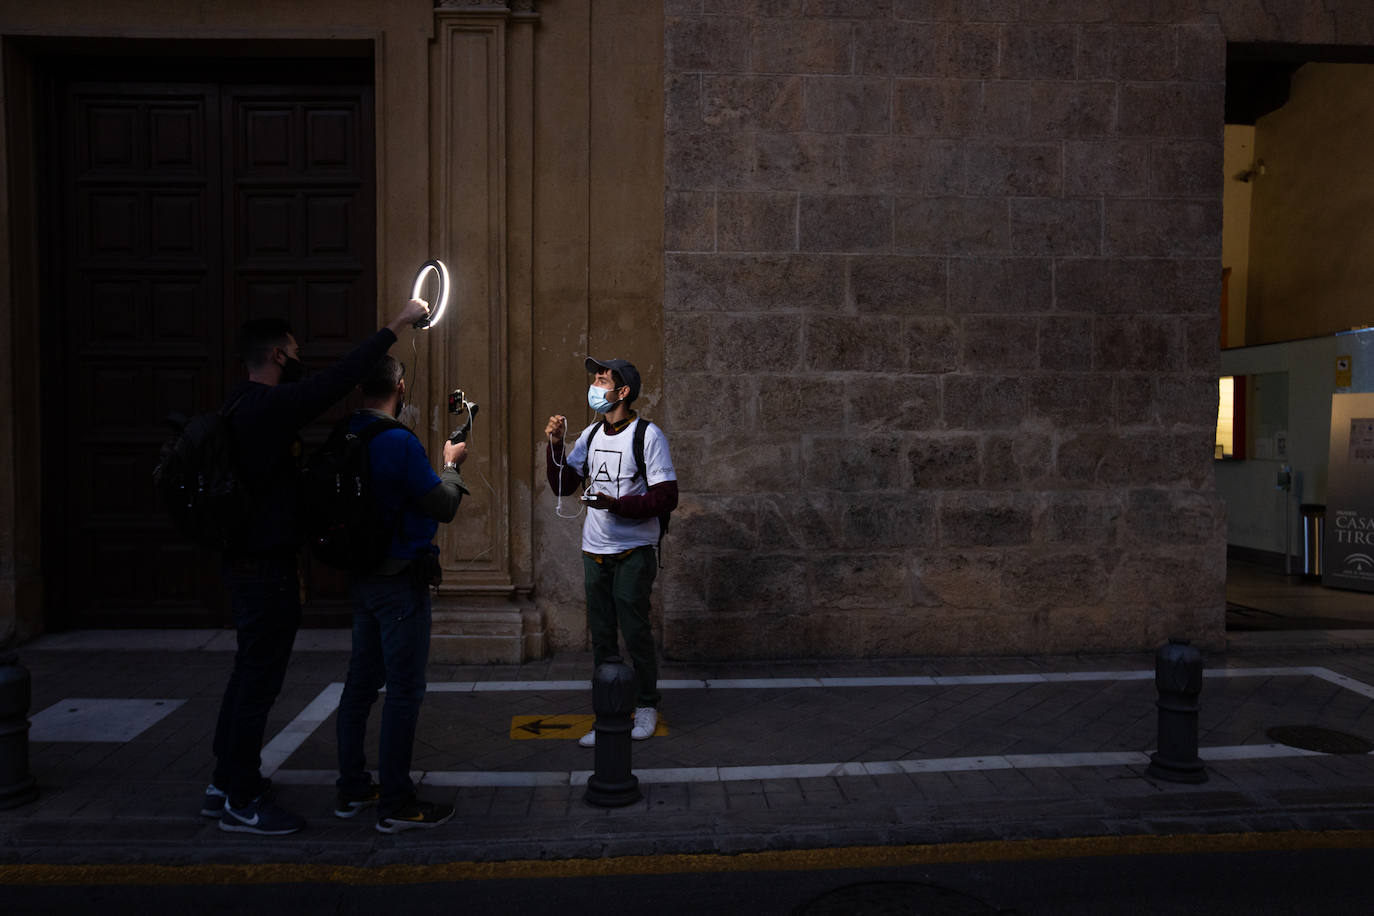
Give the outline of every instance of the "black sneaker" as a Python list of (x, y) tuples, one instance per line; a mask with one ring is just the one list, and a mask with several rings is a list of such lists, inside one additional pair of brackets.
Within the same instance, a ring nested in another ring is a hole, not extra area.
[(270, 836), (288, 835), (302, 830), (307, 823), (304, 818), (282, 809), (264, 797), (259, 797), (245, 807), (236, 809), (226, 802), (218, 827), (223, 831), (248, 833)]
[(334, 814), (340, 818), (351, 818), (365, 808), (377, 803), (380, 797), (380, 791), (379, 786), (373, 783), (363, 793), (352, 793), (341, 791), (337, 793)]
[(392, 813), (380, 817), (376, 825), (376, 830), (381, 833), (392, 834), (411, 829), (424, 828), (433, 828), (447, 822), (454, 814), (454, 806), (415, 800)]
[[(227, 793), (212, 783), (206, 786), (203, 798), (201, 815), (210, 818), (219, 818), (223, 812), (227, 797)], [(273, 796), (270, 778), (263, 778), (259, 795), (270, 801)]]

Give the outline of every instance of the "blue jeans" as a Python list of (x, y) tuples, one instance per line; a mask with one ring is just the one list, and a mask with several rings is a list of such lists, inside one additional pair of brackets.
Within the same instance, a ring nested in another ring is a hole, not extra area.
[(409, 773), (419, 712), (426, 687), (426, 668), (430, 643), (431, 609), (428, 585), (407, 572), (392, 576), (375, 576), (356, 579), (350, 586), (354, 609), (351, 659), (337, 714), (337, 737), (340, 775), (336, 783), (342, 792), (357, 794), (365, 792), (370, 784), (364, 748), (368, 715), (381, 687), (385, 684), (378, 757), (380, 789), (379, 815), (386, 816), (413, 800), (416, 792)]
[(293, 643), (301, 621), (296, 555), (290, 554), (225, 558), (224, 574), (236, 627), (237, 647), (232, 670), (222, 702), (212, 748), (217, 761), (213, 778), (214, 784), (228, 794), (232, 807), (243, 807), (261, 792), (260, 756), (268, 714), (283, 685)]

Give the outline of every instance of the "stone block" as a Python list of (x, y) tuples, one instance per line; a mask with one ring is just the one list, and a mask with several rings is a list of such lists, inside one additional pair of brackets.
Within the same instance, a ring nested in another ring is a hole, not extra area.
[(904, 334), (904, 339), (908, 355), (908, 370), (915, 373), (928, 373), (952, 371), (958, 368), (960, 351), (962, 347), (962, 335), (959, 323), (951, 318), (922, 316), (907, 319)]
[(1147, 552), (1139, 549), (1127, 552), (1110, 574), (1107, 600), (1114, 605), (1159, 611), (1166, 608), (1209, 607), (1223, 611), (1225, 599), (1225, 558), (1224, 541), (1219, 541), (1206, 551), (1191, 547), (1182, 553), (1162, 548)]
[(807, 370), (823, 372), (836, 371), (873, 373), (903, 371), (906, 367), (907, 356), (902, 339), (902, 320), (895, 316), (854, 316), (821, 315), (808, 317), (804, 327), (804, 365)]
[(925, 492), (973, 488), (978, 486), (981, 475), (979, 441), (976, 435), (941, 435), (937, 436), (923, 436), (913, 441), (907, 448), (906, 455), (912, 488)]
[(768, 18), (796, 17), (801, 15), (804, 0), (703, 0), (703, 12), (709, 15), (732, 15)]
[(905, 557), (902, 553), (875, 553), (875, 548), (890, 546), (875, 544), (861, 554), (813, 554), (810, 560), (815, 604), (828, 609), (851, 610), (885, 608), (889, 611), (909, 605), (911, 597), (910, 580)]
[(849, 291), (855, 310), (862, 314), (937, 314), (946, 312), (948, 295), (947, 261), (939, 258), (889, 257), (854, 257), (850, 261)]
[[(826, 494), (793, 494), (759, 498), (758, 513), (759, 547), (766, 552), (796, 550), (835, 549), (841, 545), (843, 535), (842, 520), (849, 503), (849, 495), (843, 495), (838, 503)], [(778, 468), (779, 480), (795, 475), (793, 468)]]
[(703, 11), (703, 0), (664, 0), (664, 14), (666, 18), (700, 15)]
[(716, 198), (717, 224), (717, 248), (722, 251), (795, 251), (797, 236), (797, 194), (785, 192), (719, 192)]
[(1255, 42), (1330, 43), (1346, 37), (1338, 26), (1344, 26), (1352, 15), (1370, 16), (1368, 7), (1357, 0), (1316, 3), (1299, 0), (1280, 3), (1231, 0), (1226, 2), (1214, 4), (1222, 15), (1221, 23), (1229, 41)]
[(750, 184), (754, 163), (754, 152), (751, 135), (725, 132), (671, 132), (665, 137), (665, 184), (670, 189), (740, 188)]
[(718, 317), (713, 327), (717, 330), (708, 346), (708, 366), (712, 369), (727, 372), (786, 372), (796, 370), (800, 365), (802, 321), (799, 316), (774, 313), (724, 316)]
[(1055, 262), (1055, 310), (1061, 312), (1112, 314), (1174, 314), (1183, 313), (1216, 314), (1220, 293), (1220, 270), (1216, 260), (1176, 259), (1116, 258), (1066, 259)]
[(756, 73), (782, 73), (795, 74), (818, 73), (846, 74), (851, 72), (853, 27), (849, 23), (840, 21), (778, 19), (752, 30), (752, 67)]
[(1098, 374), (1081, 372), (1073, 374), (1038, 375), (1030, 379), (1029, 403), (1031, 416), (1045, 418), (1058, 430), (1109, 425), (1114, 418), (1111, 382)]
[(714, 372), (704, 372), (705, 364), (697, 364), (688, 370), (674, 373), (672, 387), (673, 397), (669, 403), (668, 422), (670, 428), (711, 430), (729, 425), (742, 415), (748, 417), (753, 400), (753, 378), (746, 376), (723, 376)]
[(1089, 23), (1110, 20), (1117, 15), (1113, 3), (1106, 0), (1024, 0), (1019, 11), (1022, 18), (1028, 21), (1049, 22)]
[(950, 312), (961, 315), (1011, 313), (1023, 315), (1047, 312), (1052, 307), (1051, 262), (1043, 259), (1029, 258), (959, 258), (950, 262)]
[(1208, 141), (1169, 141), (1151, 144), (1150, 153), (1150, 189), (1152, 193), (1163, 196), (1194, 197), (1214, 197), (1219, 195), (1224, 181), (1221, 143)]
[(834, 134), (782, 133), (755, 133), (749, 181), (753, 188), (808, 192), (827, 192), (839, 189), (845, 181), (845, 138)]
[(710, 251), (715, 248), (716, 226), (716, 210), (715, 193), (708, 191), (670, 191), (665, 192), (665, 216), (664, 245), (666, 251)]
[(753, 611), (757, 621), (770, 615), (757, 613), (766, 610), (774, 613), (806, 607), (810, 603), (806, 560), (799, 555), (781, 554), (769, 555), (751, 551), (733, 551), (711, 556), (707, 565), (707, 591), (709, 607), (719, 611)]
[(1159, 421), (1166, 426), (1180, 425), (1207, 428), (1214, 428), (1216, 423), (1219, 392), (1216, 374), (1163, 375), (1156, 378), (1159, 407)]
[(702, 116), (701, 74), (693, 73), (670, 73), (665, 78), (664, 102), (665, 110), (665, 124), (668, 132), (692, 132), (704, 130), (706, 126)]
[(972, 430), (1008, 429), (1018, 427), (1026, 417), (1027, 390), (1030, 380), (1026, 377), (947, 375), (942, 379), (942, 412), (946, 428)]
[(902, 489), (905, 478), (902, 465), (901, 438), (897, 435), (877, 433), (854, 434), (842, 437), (815, 436), (804, 447), (805, 456), (803, 482), (806, 487), (847, 492), (858, 492)]
[(1007, 201), (999, 199), (964, 197), (928, 197), (924, 198), (899, 198), (895, 201), (894, 226), (894, 246), (897, 250), (922, 255), (984, 255), (1005, 254), (1009, 249), (1009, 219)]
[(801, 447), (796, 438), (769, 432), (767, 439), (760, 439), (754, 430), (741, 430), (735, 435), (726, 427), (713, 430), (709, 447), (698, 450), (699, 462), (690, 469), (679, 467), (677, 436), (673, 440), (675, 466), (682, 487), (689, 487), (686, 477), (689, 473), (693, 475), (690, 486), (704, 492), (754, 495), (775, 491), (783, 479), (796, 479), (801, 465)]
[(724, 17), (667, 19), (665, 23), (666, 71), (742, 72), (748, 69), (751, 37), (753, 25), (748, 19)]
[(850, 135), (843, 139), (843, 190), (854, 193), (871, 193), (907, 196), (958, 194), (965, 189), (963, 148), (960, 142), (877, 135)]
[(1166, 317), (1116, 317), (1097, 320), (1094, 331), (1095, 350), (1094, 368), (1112, 372), (1127, 370), (1148, 370), (1154, 372), (1178, 372), (1185, 367), (1185, 343), (1182, 324), (1178, 319)]
[(1218, 142), (1223, 129), (1224, 85), (1205, 83), (1172, 82), (1168, 83), (1124, 83), (1120, 87), (1119, 133), (1124, 136), (1197, 139)]
[(1020, 432), (1011, 434), (996, 434), (987, 436), (983, 444), (981, 463), (982, 467), (980, 486), (985, 489), (1033, 489), (1046, 485), (1053, 469), (1053, 442), (1049, 436), (1037, 433)]
[(798, 375), (770, 375), (757, 376), (758, 398), (758, 423), (761, 429), (782, 432), (809, 432), (817, 427), (819, 417), (824, 417), (828, 411), (835, 408), (835, 382), (814, 374)]
[(1158, 403), (1155, 393), (1155, 375), (1142, 373), (1140, 374), (1122, 374), (1115, 376), (1114, 385), (1115, 419), (1119, 428), (1127, 428), (1133, 426), (1154, 426), (1159, 424)]
[(979, 141), (966, 144), (965, 153), (968, 192), (972, 194), (991, 196), (1016, 196), (1051, 197), (1060, 195), (1062, 184), (1061, 143), (1020, 143)]
[(817, 17), (856, 19), (889, 19), (892, 14), (892, 0), (804, 0), (803, 15)]
[(936, 27), (937, 39), (937, 64), (940, 74), (951, 77), (970, 79), (987, 79), (997, 76), (1002, 27), (993, 23), (962, 22), (956, 25)]
[(665, 257), (665, 310), (755, 311), (782, 310), (839, 311), (845, 307), (845, 262), (843, 258), (820, 255), (670, 254)]
[(910, 493), (897, 495), (866, 496), (860, 493), (848, 498), (842, 510), (841, 547), (856, 550), (925, 547), (934, 543), (936, 534), (935, 497), (925, 493)]
[(1173, 26), (1159, 25), (1113, 25), (1084, 26), (1081, 32), (1077, 55), (1078, 77), (1084, 79), (1107, 79), (1149, 81), (1167, 80), (1176, 77), (1179, 67), (1177, 32)]
[(1212, 493), (1187, 490), (1137, 489), (1129, 492), (1126, 505), (1125, 528), (1131, 542), (1136, 544), (1173, 546), (1209, 544), (1225, 540), (1225, 505)]
[(898, 79), (893, 84), (893, 132), (900, 135), (940, 137), (958, 137), (977, 135), (981, 125), (980, 108), (984, 85), (977, 80), (933, 79)]
[(1004, 79), (1023, 80), (1085, 78), (1089, 75), (1076, 72), (1075, 52), (1078, 32), (1077, 26), (1052, 24), (1026, 24), (1014, 23), (1003, 27), (1000, 60), (998, 75)]
[(1185, 333), (1187, 357), (1186, 363), (1188, 370), (1202, 370), (1215, 375), (1218, 371), (1220, 350), (1219, 341), (1220, 324), (1219, 315), (1213, 314), (1208, 316), (1186, 319), (1185, 324)]
[(806, 77), (805, 82), (804, 123), (807, 130), (854, 134), (875, 133), (889, 133), (891, 106), (889, 79), (829, 76), (825, 77)]
[(1056, 470), (1068, 482), (1101, 486), (1201, 486), (1211, 479), (1213, 430), (1190, 433), (1162, 433), (1157, 430), (1116, 434), (1104, 432), (1091, 432), (1070, 436), (1060, 443)]
[(963, 324), (963, 343), (961, 365), (964, 370), (974, 372), (1004, 372), (1034, 369), (1038, 355), (1027, 345), (1035, 336), (1036, 318), (977, 316), (965, 318)]
[(1110, 547), (1118, 544), (1120, 521), (1122, 513), (1119, 496), (1115, 493), (1078, 492), (1052, 495), (1046, 521), (1046, 540), (1053, 544), (1070, 544), (1097, 547)]
[(1095, 200), (1017, 197), (1009, 201), (1010, 221), (1010, 243), (1012, 251), (1018, 254), (1057, 256), (1079, 256), (1100, 254), (1102, 249), (1102, 202)]
[(711, 314), (698, 312), (669, 312), (664, 314), (664, 337), (665, 367), (668, 371), (667, 387), (672, 390), (676, 370), (699, 368), (705, 365), (710, 337)]
[(1183, 24), (1177, 27), (1178, 53), (1178, 79), (1224, 84), (1227, 53), (1227, 36), (1215, 21)]
[[(706, 611), (710, 606), (708, 602), (708, 555), (698, 546), (678, 537), (675, 526), (664, 549), (670, 549), (671, 561), (658, 573), (654, 589), (661, 603), (665, 606), (671, 608), (674, 615), (690, 612)], [(586, 621), (584, 602), (581, 618), (581, 629), (585, 635)], [(668, 639), (665, 629), (658, 632), (666, 647)]]
[(864, 195), (819, 195), (803, 194), (800, 199), (798, 222), (799, 245), (802, 250), (828, 252), (881, 252), (890, 250), (892, 243), (892, 201), (888, 197)]
[(983, 99), (983, 112), (978, 132), (985, 135), (1022, 138), (1077, 139), (1110, 136), (1116, 132), (1117, 114), (1117, 84), (1110, 82), (1016, 81), (991, 81), (986, 84)]
[(989, 609), (1004, 607), (1001, 591), (1001, 568), (1004, 554), (1000, 551), (956, 551), (924, 552), (918, 555), (915, 564), (919, 586), (948, 607)]
[(1120, 197), (1143, 196), (1147, 189), (1148, 163), (1148, 143), (1143, 140), (1071, 140), (1064, 143), (1064, 192), (1065, 196)]
[(701, 76), (701, 100), (702, 122), (710, 128), (747, 131), (793, 131), (801, 129), (803, 122), (802, 78), (791, 76), (718, 75), (709, 74)]
[(741, 612), (690, 615), (674, 620), (671, 637), (665, 628), (664, 651), (667, 657), (686, 660), (741, 659), (777, 659), (851, 657), (858, 654), (860, 626), (858, 615), (848, 612), (825, 613), (812, 609), (801, 610), (801, 606), (767, 608), (770, 613), (758, 614), (756, 608), (749, 612), (741, 606)]
[(855, 26), (855, 69), (858, 74), (888, 77), (932, 77), (941, 75), (942, 32), (926, 23), (896, 22), (861, 22)]
[(681, 505), (673, 514), (672, 535), (676, 544), (692, 545), (692, 551), (754, 550), (758, 545), (756, 496), (728, 496), (714, 495), (708, 500), (701, 500)]
[[(930, 375), (895, 375), (867, 378), (859, 385), (845, 385), (846, 415), (850, 426), (865, 430), (918, 431), (938, 428), (941, 422), (939, 380)], [(810, 410), (814, 411), (816, 405), (826, 401), (811, 401)]]
[[(1031, 551), (1009, 551), (1002, 561), (1002, 593), (1004, 600), (1019, 608), (1034, 609), (1092, 606), (1105, 600), (1108, 588), (1108, 569), (1100, 552), (1091, 550), (1035, 550)], [(1077, 645), (1074, 634), (1062, 633), (1063, 638)]]
[(1037, 329), (1038, 369), (1049, 371), (1061, 370), (1082, 371), (1092, 368), (1093, 346), (1092, 338), (1093, 322), (1091, 318), (1075, 316), (1053, 316), (1039, 319)]
[(1006, 547), (1023, 546), (1031, 543), (1035, 518), (1034, 495), (1021, 493), (954, 493), (942, 494), (939, 512), (940, 544), (944, 547)]

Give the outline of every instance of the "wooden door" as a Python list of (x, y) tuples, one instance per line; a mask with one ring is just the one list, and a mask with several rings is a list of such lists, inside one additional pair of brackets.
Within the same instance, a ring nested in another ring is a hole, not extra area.
[[(75, 79), (56, 86), (52, 194), (55, 205), (45, 263), (53, 310), (44, 317), (45, 564), (50, 626), (203, 626), (229, 623), (216, 555), (188, 546), (172, 530), (153, 493), (151, 472), (170, 412), (195, 413), (216, 408), (244, 371), (232, 354), (235, 331), (247, 317), (286, 316), (302, 343), (308, 369), (329, 364), (375, 328), (375, 249), (371, 88), (363, 83), (317, 84), (247, 81), (243, 64), (196, 62), (194, 80), (116, 82)], [(309, 619), (338, 621), (340, 582), (326, 578), (311, 591), (324, 594), (307, 611)], [(328, 417), (303, 435), (319, 442)]]

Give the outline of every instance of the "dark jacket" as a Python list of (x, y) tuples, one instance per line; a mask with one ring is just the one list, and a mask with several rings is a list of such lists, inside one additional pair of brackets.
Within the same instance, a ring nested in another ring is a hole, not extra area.
[(397, 339), (391, 329), (383, 328), (330, 368), (314, 372), (300, 382), (271, 386), (245, 380), (230, 391), (225, 405), (235, 405), (230, 420), (237, 451), (236, 460), (254, 502), (242, 546), (233, 553), (248, 554), (295, 552), (302, 543), (298, 514), (299, 431), (348, 394), (375, 365)]

